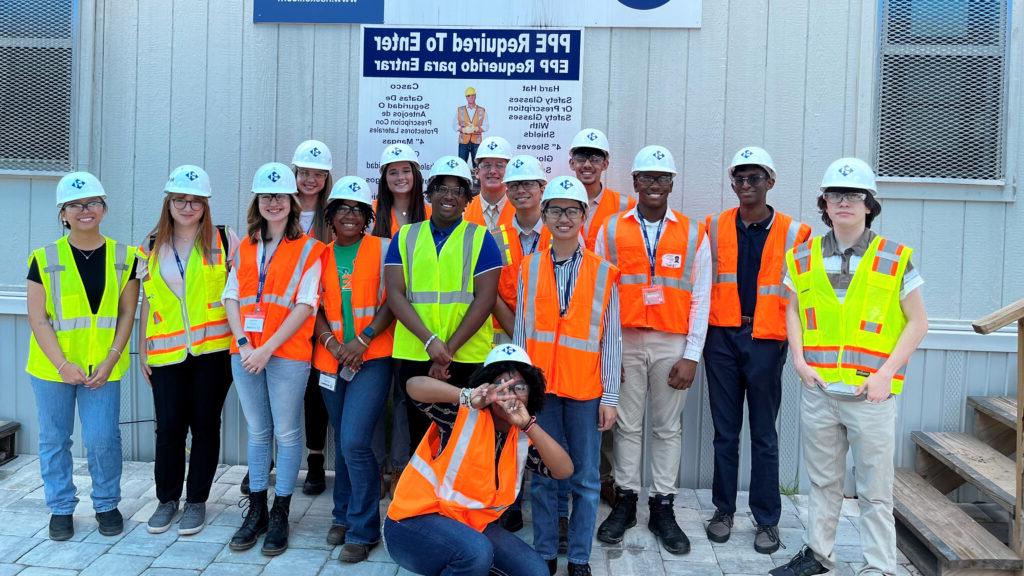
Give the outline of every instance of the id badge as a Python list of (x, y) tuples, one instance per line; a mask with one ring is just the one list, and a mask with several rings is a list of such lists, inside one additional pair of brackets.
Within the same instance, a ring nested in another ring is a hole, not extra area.
[(261, 312), (254, 312), (244, 316), (243, 323), (243, 329), (245, 332), (262, 333), (264, 329), (265, 314)]
[(642, 288), (643, 298), (645, 306), (650, 306), (664, 304), (665, 302), (663, 287), (659, 285), (653, 285)]
[(326, 374), (321, 372), (319, 379), (319, 386), (331, 392), (334, 392), (336, 387), (336, 378), (330, 374)]

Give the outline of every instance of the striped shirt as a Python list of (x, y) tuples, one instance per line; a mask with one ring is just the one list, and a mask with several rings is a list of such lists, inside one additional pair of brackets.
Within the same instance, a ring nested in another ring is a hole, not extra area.
[[(610, 293), (609, 303), (604, 313), (604, 328), (601, 344), (601, 374), (603, 389), (601, 404), (614, 407), (618, 405), (621, 370), (622, 351), (621, 332), (617, 286), (612, 285)], [(555, 261), (553, 247), (550, 252), (554, 266), (555, 278), (561, 312), (563, 317), (571, 301), (583, 254), (582, 246), (578, 246), (572, 258), (559, 262)], [(514, 334), (513, 339), (515, 344), (525, 348), (525, 339), (526, 328), (525, 323), (522, 276), (520, 275), (517, 291)]]

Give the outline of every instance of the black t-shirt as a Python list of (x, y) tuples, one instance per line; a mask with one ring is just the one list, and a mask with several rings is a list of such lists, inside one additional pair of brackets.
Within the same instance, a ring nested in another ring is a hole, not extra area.
[(774, 210), (769, 205), (770, 215), (762, 221), (745, 226), (738, 214), (736, 220), (738, 243), (737, 281), (742, 316), (752, 316), (756, 308), (757, 296), (757, 281), (761, 265), (762, 253), (770, 230), (769, 226), (775, 214)]
[[(93, 251), (84, 253), (77, 248), (72, 247), (75, 264), (81, 277), (93, 315), (98, 313), (105, 286), (106, 276), (106, 258), (105, 254), (106, 244)], [(33, 282), (42, 283), (39, 267), (34, 257), (30, 263), (27, 279)], [(133, 263), (129, 278), (135, 278), (137, 259)]]

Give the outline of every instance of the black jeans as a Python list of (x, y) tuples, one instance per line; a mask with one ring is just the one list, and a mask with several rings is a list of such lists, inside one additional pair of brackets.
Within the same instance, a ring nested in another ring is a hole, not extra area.
[(312, 367), (307, 384), (304, 396), (304, 416), (306, 448), (312, 451), (323, 451), (325, 446), (328, 422), (328, 415), (319, 384), (320, 371)]
[[(420, 410), (416, 407), (412, 398), (407, 398), (405, 405), (407, 411), (410, 447), (410, 454), (414, 453), (430, 424), (429, 418)], [(432, 362), (428, 361), (418, 361), (402, 360), (399, 364), (398, 381), (403, 391), (407, 391), (407, 383), (410, 378), (417, 376), (427, 376)], [(468, 387), (470, 377), (482, 364), (475, 364), (452, 362), (449, 366), (450, 377), (448, 383), (461, 388)]]
[(222, 406), (232, 381), (229, 353), (224, 351), (196, 356), (189, 355), (182, 363), (153, 368), (151, 377), (156, 423), (155, 479), (157, 496), (160, 502), (176, 501), (181, 498), (186, 464), (185, 443), (190, 430), (192, 435), (191, 450), (188, 457), (187, 502), (202, 503), (207, 501), (219, 459)]
[(740, 435), (743, 423), (743, 407), (746, 399), (751, 446), (751, 474), (749, 490), (749, 506), (756, 522), (762, 525), (777, 525), (781, 512), (781, 499), (779, 489), (779, 455), (776, 423), (781, 401), (781, 376), (786, 357), (787, 346), (784, 341), (753, 339), (751, 325), (736, 328), (709, 327), (703, 354), (706, 369), (710, 407), (714, 428), (714, 444), (713, 503), (720, 512), (735, 514), (739, 463)]

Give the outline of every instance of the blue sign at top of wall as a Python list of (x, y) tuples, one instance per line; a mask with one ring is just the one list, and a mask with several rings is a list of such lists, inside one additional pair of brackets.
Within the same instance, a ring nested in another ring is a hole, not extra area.
[(666, 4), (671, 0), (617, 0), (622, 4), (630, 8), (638, 10), (649, 10), (657, 8)]
[(384, 23), (384, 0), (253, 0), (253, 22), (296, 22), (319, 23)]

